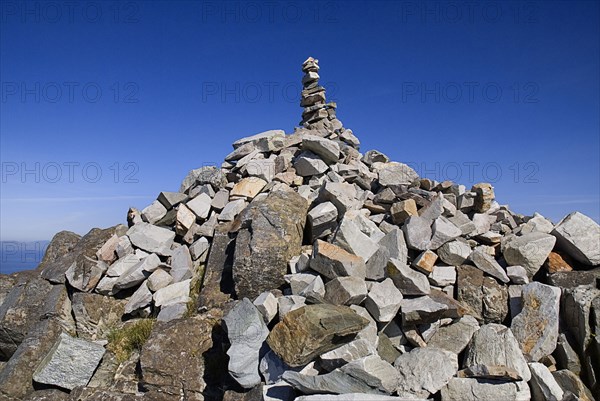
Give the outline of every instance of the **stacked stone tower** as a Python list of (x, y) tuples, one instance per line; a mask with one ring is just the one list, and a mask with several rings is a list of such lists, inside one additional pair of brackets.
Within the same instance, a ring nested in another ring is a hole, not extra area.
[(325, 88), (319, 84), (319, 69), (318, 60), (311, 57), (309, 57), (302, 65), (302, 70), (304, 73), (302, 80), (303, 89), (301, 95), (301, 100), (300, 104), (304, 109), (302, 116), (301, 126), (308, 129), (323, 130), (331, 132), (339, 132), (343, 130), (342, 123), (336, 117), (336, 102), (326, 103)]

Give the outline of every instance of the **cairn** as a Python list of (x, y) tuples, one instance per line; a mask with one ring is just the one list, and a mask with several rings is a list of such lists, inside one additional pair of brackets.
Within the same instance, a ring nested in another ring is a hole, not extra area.
[(338, 132), (343, 129), (342, 124), (336, 117), (336, 108), (337, 106), (335, 102), (326, 103), (325, 88), (319, 84), (319, 69), (318, 60), (312, 57), (308, 57), (306, 61), (302, 64), (302, 70), (304, 74), (302, 81), (303, 89), (301, 95), (301, 99), (300, 106), (304, 108), (300, 124), (303, 128), (318, 130), (324, 130), (332, 132)]

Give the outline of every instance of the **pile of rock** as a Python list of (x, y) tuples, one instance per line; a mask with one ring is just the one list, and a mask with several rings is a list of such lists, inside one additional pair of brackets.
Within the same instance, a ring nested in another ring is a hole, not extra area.
[[(0, 308), (2, 350), (10, 359), (0, 374), (0, 394), (8, 397), (43, 397), (43, 391), (15, 390), (15, 375), (26, 362), (37, 368), (28, 380), (61, 388), (52, 399), (263, 400), (267, 401), (368, 400), (594, 400), (600, 371), (600, 225), (580, 213), (571, 213), (556, 225), (538, 214), (526, 218), (497, 203), (492, 185), (483, 182), (468, 189), (463, 185), (420, 178), (414, 170), (374, 150), (360, 154), (358, 139), (335, 118), (335, 105), (326, 104), (324, 89), (318, 85), (318, 62), (310, 57), (303, 65), (303, 126), (288, 135), (277, 129), (237, 140), (222, 166), (192, 169), (177, 192), (163, 192), (144, 210), (129, 209), (127, 227), (117, 226), (80, 251), (72, 251), (42, 269), (42, 276), (64, 290), (65, 282), (71, 295), (51, 311), (72, 311), (73, 323), (64, 314), (53, 332), (54, 346), (41, 347), (35, 364), (23, 356), (33, 353), (28, 331), (8, 331), (7, 318), (24, 305), (18, 301), (23, 290), (11, 289)], [(113, 356), (91, 341), (106, 339), (111, 328), (149, 317), (158, 319), (148, 342), (126, 362), (116, 363)], [(88, 350), (94, 357), (67, 366), (62, 363), (67, 349)], [(59, 333), (69, 331), (81, 338), (72, 341)]]

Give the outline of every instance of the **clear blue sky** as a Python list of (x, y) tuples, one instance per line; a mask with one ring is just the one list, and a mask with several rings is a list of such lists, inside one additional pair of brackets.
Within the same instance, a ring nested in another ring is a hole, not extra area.
[(328, 96), (338, 102), (338, 117), (362, 140), (361, 150), (379, 149), (395, 160), (410, 163), (425, 177), (454, 180), (468, 186), (481, 181), (493, 181), (498, 201), (525, 215), (537, 211), (556, 221), (575, 209), (599, 220), (600, 100), (599, 3), (594, 1), (496, 2), (332, 2), (201, 2), (185, 1), (81, 2), (5, 1), (1, 1), (1, 152), (2, 168), (0, 240), (42, 240), (65, 228), (82, 234), (93, 228), (124, 222), (128, 206), (145, 207), (163, 190), (176, 190), (189, 169), (221, 162), (235, 139), (272, 128), (291, 132), (302, 116), (298, 101), (302, 62), (308, 55), (320, 59), (322, 83), (328, 87)]

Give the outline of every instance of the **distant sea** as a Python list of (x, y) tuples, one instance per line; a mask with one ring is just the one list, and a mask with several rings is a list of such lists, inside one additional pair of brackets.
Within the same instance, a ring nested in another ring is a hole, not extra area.
[(0, 274), (9, 274), (20, 271), (33, 269), (37, 267), (41, 261), (44, 255), (49, 242), (50, 241), (45, 240), (43, 241), (33, 241), (29, 242), (13, 241), (0, 241)]

